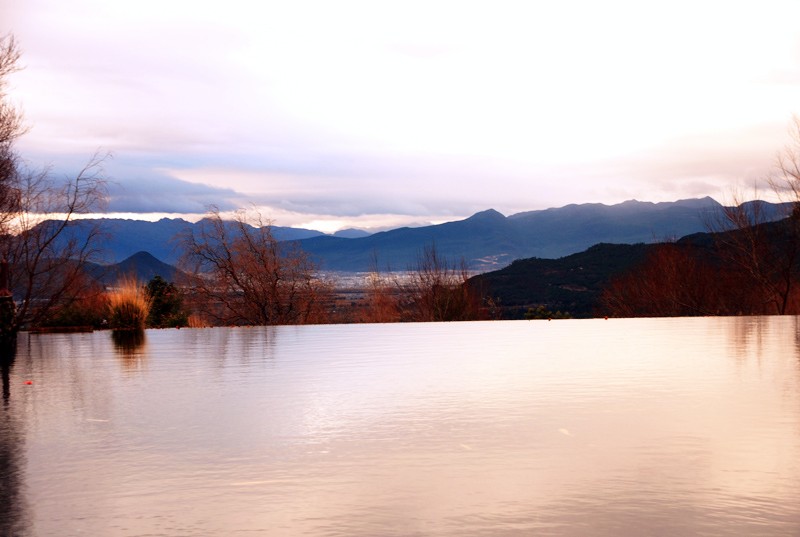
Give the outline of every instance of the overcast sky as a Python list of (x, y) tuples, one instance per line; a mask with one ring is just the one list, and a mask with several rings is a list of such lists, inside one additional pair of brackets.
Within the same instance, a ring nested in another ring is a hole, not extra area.
[(210, 203), (225, 210), (255, 204), (278, 224), (331, 229), (454, 220), (491, 207), (505, 214), (584, 202), (661, 201), (710, 195), (721, 201), (734, 189), (747, 189), (769, 172), (777, 152), (789, 141), (787, 130), (793, 114), (800, 112), (800, 8), (798, 0), (716, 1), (408, 1), (339, 1), (27, 0), (0, 0), (0, 34), (14, 33), (23, 53), (23, 70), (12, 77), (12, 97), (24, 111), (30, 129), (16, 147), (26, 160), (68, 174), (99, 149), (114, 154), (104, 168), (114, 182), (109, 211), (147, 216), (201, 214)]

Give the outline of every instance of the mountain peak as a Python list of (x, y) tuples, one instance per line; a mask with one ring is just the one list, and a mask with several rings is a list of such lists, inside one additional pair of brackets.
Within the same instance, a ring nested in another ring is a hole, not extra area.
[(494, 209), (489, 209), (476, 213), (465, 220), (472, 221), (503, 221), (507, 218), (503, 214), (499, 212)]
[(141, 262), (153, 262), (153, 261), (161, 263), (161, 261), (159, 260), (148, 251), (138, 251), (121, 262), (120, 264), (124, 263)]
[[(681, 199), (671, 203), (672, 205), (677, 206), (700, 209), (715, 208), (720, 206), (719, 202), (708, 196), (701, 198), (697, 198)], [(669, 205), (671, 202), (663, 202), (658, 205)]]
[(371, 235), (371, 233), (367, 231), (359, 229), (353, 228), (348, 228), (342, 230), (336, 231), (333, 235), (334, 237), (347, 238), (362, 238)]

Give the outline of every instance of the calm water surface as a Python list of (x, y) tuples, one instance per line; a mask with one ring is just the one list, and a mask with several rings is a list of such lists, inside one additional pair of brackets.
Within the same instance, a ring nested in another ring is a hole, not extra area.
[(114, 341), (110, 333), (21, 336), (18, 358), (5, 372), (0, 420), (0, 536), (184, 536), (193, 535), (360, 536), (645, 536), (800, 536), (800, 321), (795, 317), (365, 325), (148, 331), (138, 346)]

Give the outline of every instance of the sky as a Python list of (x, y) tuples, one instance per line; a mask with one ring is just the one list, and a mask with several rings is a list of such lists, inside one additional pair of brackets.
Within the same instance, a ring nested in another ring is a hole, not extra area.
[(800, 6), (796, 0), (720, 1), (535, 0), (521, 1), (339, 1), (69, 0), (0, 0), (0, 35), (14, 34), (22, 51), (21, 70), (10, 78), (10, 98), (22, 109), (29, 130), (16, 144), (17, 151), (31, 166), (50, 166), (54, 173), (73, 174), (98, 151), (110, 154), (103, 167), (111, 182), (108, 213), (132, 218), (199, 217), (213, 204), (223, 211), (255, 206), (277, 225), (314, 228), (328, 233), (347, 226), (372, 229), (457, 220), (491, 207), (506, 215), (574, 203), (618, 203), (629, 199), (664, 201), (709, 196), (719, 200), (762, 184), (773, 168), (776, 154), (789, 142), (788, 127), (800, 108)]

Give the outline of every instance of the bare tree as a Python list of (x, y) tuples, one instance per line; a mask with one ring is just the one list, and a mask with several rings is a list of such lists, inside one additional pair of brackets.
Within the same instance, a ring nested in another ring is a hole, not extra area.
[(794, 116), (789, 128), (789, 142), (777, 156), (776, 161), (775, 171), (768, 181), (772, 189), (781, 199), (789, 201), (792, 205), (792, 213), (796, 215), (800, 210), (800, 116)]
[(689, 244), (661, 243), (649, 246), (649, 253), (641, 263), (612, 280), (601, 294), (597, 314), (621, 317), (633, 317), (646, 316), (657, 317), (750, 314), (762, 313), (758, 300), (759, 294), (743, 283), (742, 273), (734, 267), (716, 260), (714, 250), (699, 248)]
[(373, 269), (367, 277), (364, 306), (359, 322), (372, 323), (386, 323), (399, 321), (401, 317), (400, 302), (402, 295), (396, 278), (392, 278), (381, 274), (377, 269)]
[(795, 299), (800, 281), (800, 118), (794, 117), (790, 129), (790, 143), (777, 155), (775, 170), (768, 180), (770, 187), (779, 200), (788, 201), (788, 208), (783, 218), (775, 222), (775, 216), (764, 213), (765, 205), (756, 192), (754, 201), (744, 202), (740, 195), (734, 195), (732, 205), (723, 208), (719, 217), (710, 226), (717, 240), (720, 257), (749, 277), (748, 285), (759, 293), (762, 305), (756, 313), (786, 314), (795, 312)]
[(50, 170), (30, 171), (21, 166), (13, 147), (14, 140), (23, 133), (21, 114), (8, 100), (5, 91), (7, 75), (16, 70), (20, 54), (13, 37), (0, 38), (0, 240), (0, 260), (6, 260), (10, 268), (9, 287), (16, 304), (13, 320), (1, 328), (9, 338), (24, 326), (37, 324), (48, 318), (55, 310), (79, 296), (87, 279), (83, 277), (84, 264), (94, 255), (97, 231), (90, 231), (87, 238), (79, 239), (77, 234), (73, 235), (71, 224), (77, 215), (100, 210), (106, 197), (105, 182), (102, 171), (103, 156), (96, 154), (76, 176), (62, 179), (56, 178)]
[(419, 257), (416, 266), (409, 271), (406, 281), (401, 283), (401, 293), (403, 297), (401, 305), (406, 320), (419, 321), (449, 321), (474, 320), (480, 318), (481, 304), (481, 296), (468, 284), (469, 274), (464, 262), (459, 265), (452, 264), (440, 254), (433, 244), (424, 248)]
[(726, 225), (720, 228), (715, 235), (719, 256), (733, 269), (737, 269), (746, 277), (748, 287), (757, 291), (761, 305), (755, 313), (783, 314), (792, 313), (792, 296), (797, 293), (798, 273), (800, 258), (800, 230), (797, 214), (793, 213), (781, 220), (771, 222), (763, 216), (762, 209), (763, 203), (759, 201), (742, 203), (722, 209)]
[(277, 241), (272, 234), (270, 225), (257, 213), (251, 218), (243, 211), (239, 211), (232, 220), (225, 221), (217, 208), (212, 208), (206, 218), (200, 222), (197, 230), (188, 232), (181, 241), (184, 252), (183, 265), (196, 276), (193, 284), (195, 292), (205, 299), (205, 314), (220, 324), (250, 325), (299, 324), (319, 322), (324, 318), (324, 310), (329, 297), (329, 286), (318, 277), (316, 266), (296, 244)]
[(84, 275), (85, 267), (98, 253), (99, 230), (95, 227), (86, 230), (85, 235), (73, 234), (73, 221), (78, 215), (101, 210), (105, 199), (105, 181), (102, 168), (103, 157), (95, 156), (76, 176), (63, 180), (55, 179), (50, 171), (17, 173), (16, 187), (19, 193), (19, 202), (16, 210), (8, 213), (5, 237), (0, 254), (9, 261), (11, 268), (10, 287), (18, 304), (14, 329), (18, 330), (24, 326), (41, 324), (56, 310), (81, 296), (88, 282)]
[(16, 157), (13, 151), (13, 143), (24, 131), (20, 112), (8, 100), (6, 91), (7, 81), (7, 76), (17, 70), (17, 64), (20, 54), (14, 38), (10, 36), (0, 38), (0, 234), (3, 233), (5, 225), (18, 206), (19, 200), (18, 190), (15, 185), (16, 173)]

